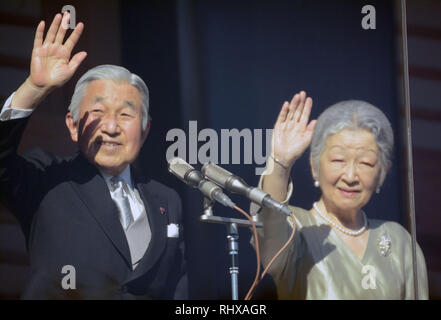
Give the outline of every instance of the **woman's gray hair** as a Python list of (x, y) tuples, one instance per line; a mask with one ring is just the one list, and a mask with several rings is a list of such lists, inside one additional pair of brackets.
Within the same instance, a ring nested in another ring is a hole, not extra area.
[(123, 81), (137, 88), (141, 95), (142, 119), (142, 130), (146, 130), (147, 123), (150, 119), (149, 114), (149, 91), (145, 83), (139, 76), (120, 66), (112, 65), (100, 65), (89, 70), (79, 79), (75, 87), (73, 95), (68, 109), (71, 114), (75, 123), (79, 120), (80, 112), (80, 105), (90, 81), (105, 79), (106, 80)]
[(380, 157), (381, 169), (380, 173), (379, 186), (381, 186), (385, 178), (387, 172), (388, 166), (391, 161), (393, 151), (394, 139), (391, 124), (382, 111), (376, 107), (364, 101), (354, 100), (350, 100), (337, 103), (327, 108), (319, 117), (317, 121), (311, 143), (311, 160), (314, 172), (319, 175), (319, 160), (329, 136), (337, 133), (346, 128), (355, 130), (362, 129), (367, 130), (372, 133), (379, 148), (380, 152)]

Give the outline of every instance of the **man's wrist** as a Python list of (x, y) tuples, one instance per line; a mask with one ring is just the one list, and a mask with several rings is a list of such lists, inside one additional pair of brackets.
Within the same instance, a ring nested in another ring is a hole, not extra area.
[(12, 100), (10, 107), (14, 109), (32, 110), (51, 92), (50, 88), (39, 87), (32, 83), (29, 76), (16, 92)]

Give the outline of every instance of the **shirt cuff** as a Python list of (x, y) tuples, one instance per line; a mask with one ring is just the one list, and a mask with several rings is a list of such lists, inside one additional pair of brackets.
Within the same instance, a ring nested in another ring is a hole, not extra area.
[(11, 108), (10, 106), (12, 101), (12, 99), (15, 93), (14, 91), (9, 97), (4, 104), (2, 110), (0, 114), (0, 121), (5, 121), (23, 118), (29, 117), (35, 109), (26, 110), (24, 109)]

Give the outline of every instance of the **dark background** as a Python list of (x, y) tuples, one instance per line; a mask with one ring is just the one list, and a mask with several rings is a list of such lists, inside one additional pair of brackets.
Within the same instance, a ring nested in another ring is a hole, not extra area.
[[(172, 128), (182, 128), (188, 134), (189, 121), (197, 121), (198, 132), (205, 128), (215, 129), (220, 139), (220, 129), (263, 129), (272, 128), (283, 101), (291, 99), (294, 93), (304, 90), (315, 100), (311, 118), (316, 118), (325, 108), (338, 101), (352, 99), (366, 100), (382, 109), (392, 123), (396, 141), (392, 168), (379, 195), (374, 195), (365, 210), (369, 217), (397, 221), (407, 228), (405, 143), (401, 87), (400, 36), (400, 19), (396, 1), (314, 1), (308, 0), (248, 1), (114, 1), (73, 1), (78, 21), (85, 22), (85, 31), (75, 50), (87, 50), (88, 57), (75, 76), (65, 87), (51, 95), (32, 117), (20, 150), (37, 145), (59, 154), (71, 154), (76, 148), (69, 140), (64, 124), (64, 116), (76, 81), (88, 68), (107, 63), (122, 65), (143, 78), (149, 87), (152, 122), (151, 132), (137, 163), (154, 178), (176, 189), (182, 197), (185, 215), (185, 232), (189, 265), (191, 297), (197, 299), (230, 298), (226, 227), (199, 222), (202, 206), (202, 196), (195, 190), (191, 190), (167, 172), (165, 152), (172, 142), (166, 142), (166, 135)], [(437, 142), (440, 118), (439, 103), (434, 107), (418, 95), (421, 91), (437, 94), (436, 90), (423, 90), (440, 84), (438, 57), (441, 25), (421, 25), (430, 15), (430, 6), (438, 7), (438, 1), (424, 1), (425, 7), (411, 1), (409, 5), (409, 46), (413, 94), (412, 114), (416, 124), (414, 135), (415, 174), (418, 240), (423, 249), (429, 269), (431, 296), (440, 298), (440, 278), (441, 264), (435, 249), (440, 242), (439, 200), (434, 199), (439, 191), (441, 148)], [(8, 36), (7, 27), (26, 36), (16, 38), (9, 52), (0, 52), (3, 101), (26, 78), (34, 30), (40, 19), (50, 20), (66, 4), (59, 1), (36, 1), (38, 5), (23, 1), (19, 5), (7, 2), (0, 14), (2, 42)], [(3, 208), (0, 240), (5, 239), (0, 249), (0, 295), (5, 298), (16, 298), (27, 279), (27, 259), (15, 220)], [(320, 196), (319, 190), (314, 188), (306, 153), (293, 168), (294, 194), (290, 204), (309, 209)], [(246, 229), (240, 229), (240, 296), (244, 297), (254, 277), (255, 255), (249, 243), (251, 232)], [(256, 164), (233, 164), (230, 149), (230, 162), (223, 167), (243, 177), (249, 184), (257, 184), (259, 177), (255, 175)], [(376, 8), (376, 30), (363, 30), (361, 8), (368, 3)], [(256, 295), (260, 298), (275, 298), (272, 282), (267, 278)], [(243, 218), (217, 204), (214, 208), (216, 215)], [(429, 50), (420, 53), (421, 39), (434, 41)], [(249, 203), (244, 199), (232, 196), (233, 200), (247, 211)], [(18, 71), (8, 78), (2, 69)], [(434, 203), (438, 211), (431, 210), (430, 201)], [(434, 66), (423, 65), (428, 61), (434, 61)], [(433, 143), (427, 142), (433, 134)]]

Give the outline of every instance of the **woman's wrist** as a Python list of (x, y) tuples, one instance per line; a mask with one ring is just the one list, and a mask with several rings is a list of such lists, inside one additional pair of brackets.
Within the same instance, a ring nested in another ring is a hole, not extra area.
[(273, 155), (270, 155), (270, 159), (271, 157), (272, 159), (275, 163), (275, 164), (279, 165), (286, 170), (290, 170), (290, 167), (292, 167), (283, 161), (279, 159)]
[(283, 158), (279, 156), (274, 154), (274, 152), (272, 152), (269, 157), (268, 160), (273, 162), (275, 167), (279, 167), (279, 168), (284, 170), (290, 174), (290, 172), (296, 160), (296, 158), (295, 158), (290, 161)]
[(289, 165), (277, 158), (272, 155), (270, 155), (267, 161), (266, 174), (267, 175), (273, 175), (282, 180), (283, 181), (288, 181), (290, 178), (291, 169), (293, 164)]
[(288, 169), (277, 163), (271, 155), (267, 161), (267, 166), (264, 175), (261, 179), (261, 188), (266, 192), (270, 194), (275, 200), (279, 201), (283, 201), (285, 200), (290, 180), (290, 168)]

